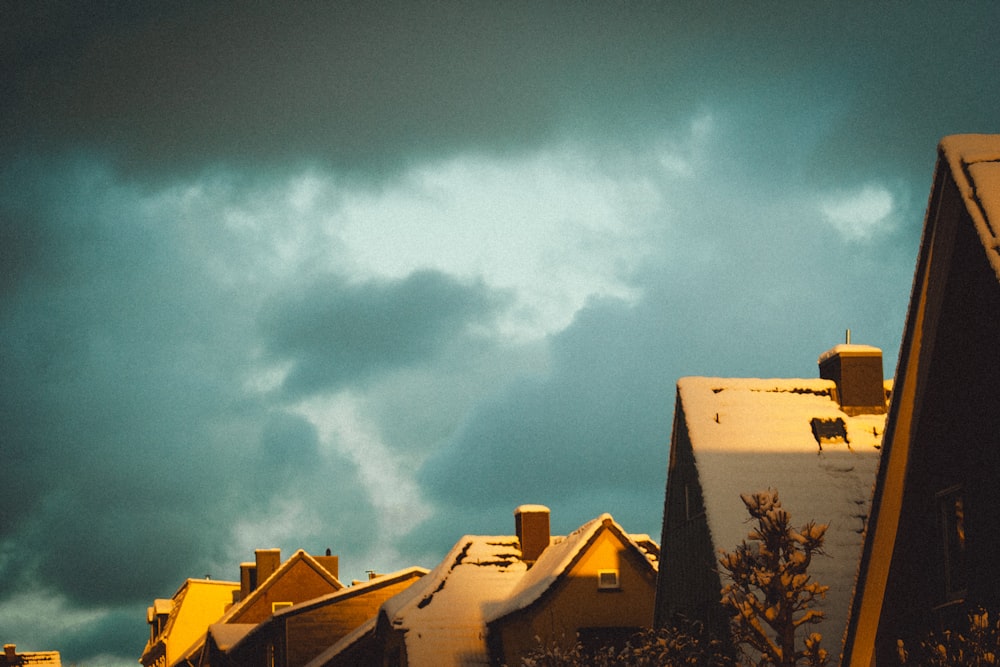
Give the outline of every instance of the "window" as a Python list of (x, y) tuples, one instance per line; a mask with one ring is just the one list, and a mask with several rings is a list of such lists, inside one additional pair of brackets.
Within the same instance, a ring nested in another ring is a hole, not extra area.
[(966, 593), (966, 543), (965, 502), (963, 488), (959, 485), (945, 489), (937, 494), (937, 499), (940, 518), (944, 563), (945, 592), (947, 599), (951, 601), (963, 598)]
[(598, 590), (616, 590), (620, 588), (619, 581), (619, 573), (617, 569), (603, 569), (598, 571)]
[(293, 606), (294, 602), (272, 602), (272, 613), (279, 611), (279, 610)]

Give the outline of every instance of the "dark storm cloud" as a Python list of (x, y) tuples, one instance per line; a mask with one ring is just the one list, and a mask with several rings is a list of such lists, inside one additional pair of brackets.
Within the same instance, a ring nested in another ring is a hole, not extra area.
[(73, 146), (116, 156), (140, 171), (189, 170), (220, 163), (250, 167), (277, 162), (320, 160), (341, 169), (375, 173), (394, 172), (416, 159), (476, 148), (491, 150), (523, 149), (555, 135), (610, 136), (616, 141), (642, 141), (651, 126), (682, 119), (704, 106), (728, 109), (747, 118), (750, 148), (756, 136), (769, 143), (777, 119), (794, 118), (805, 108), (823, 109), (813, 165), (816, 175), (910, 165), (915, 150), (945, 133), (975, 130), (979, 102), (999, 97), (1000, 83), (963, 65), (995, 51), (999, 41), (986, 15), (997, 12), (991, 3), (839, 3), (833, 4), (767, 3), (750, 13), (727, 6), (632, 3), (613, 5), (382, 3), (376, 6), (318, 3), (252, 7), (197, 3), (116, 4), (110, 9), (48, 3), (43, 11), (19, 2), (4, 30), (6, 113), (1, 138), (19, 151), (60, 151)]
[[(269, 3), (0, 2), (0, 441), (6, 473), (0, 515), (0, 602), (56, 599), (72, 613), (108, 615), (78, 632), (65, 627), (39, 638), (74, 663), (103, 653), (133, 663), (146, 636), (142, 612), (152, 598), (169, 596), (187, 576), (236, 577), (235, 564), (257, 546), (335, 548), (347, 569), (366, 553), (385, 506), (373, 509), (360, 467), (365, 455), (419, 465), (422, 488), (400, 501), (407, 511), (426, 493), (436, 513), (399, 543), (399, 566), (426, 565), (465, 532), (511, 532), (514, 505), (538, 501), (552, 506), (556, 533), (610, 510), (630, 531), (658, 532), (674, 385), (681, 374), (812, 376), (817, 355), (853, 328), (856, 341), (883, 345), (891, 374), (938, 138), (952, 132), (998, 132), (1000, 6), (996, 2), (760, 3), (751, 13), (726, 3)], [(380, 266), (356, 276), (337, 213), (360, 177), (370, 200), (402, 183), (426, 197), (409, 168), (428, 174), (447, 161), (550, 152), (633, 173), (643, 189), (663, 170), (653, 149), (661, 144), (683, 177), (655, 187), (655, 232), (636, 224), (652, 259), (621, 269), (635, 301), (593, 300), (566, 329), (543, 340), (497, 344), (496, 320), (523, 305), (517, 295), (440, 270), (374, 281)], [(867, 185), (887, 195), (893, 206), (886, 229), (851, 240), (824, 220), (818, 199), (851, 197)], [(295, 404), (340, 393), (356, 396), (347, 424), (327, 434)], [(287, 183), (307, 171), (329, 187), (313, 220), (288, 203)], [(704, 161), (678, 137), (702, 118), (709, 119)], [(299, 265), (281, 252), (297, 242), (310, 257)], [(268, 391), (275, 366), (289, 371), (278, 391)]]
[(292, 361), (292, 367), (282, 386), (292, 396), (362, 382), (380, 372), (429, 360), (454, 341), (469, 336), (470, 325), (486, 324), (495, 317), (503, 301), (482, 284), (465, 285), (446, 275), (433, 271), (421, 271), (395, 282), (382, 281), (355, 285), (336, 279), (316, 283), (293, 294), (282, 295), (264, 311), (261, 321), (270, 352), (276, 359)]
[[(242, 523), (267, 523), (273, 499), (298, 499), (328, 523), (322, 542), (338, 544), (344, 554), (364, 551), (362, 537), (376, 519), (357, 477), (356, 464), (334, 452), (319, 453), (315, 429), (308, 422), (242, 387), (256, 340), (241, 313), (258, 307), (247, 294), (222, 283), (185, 236), (183, 224), (151, 214), (141, 192), (121, 185), (110, 171), (83, 159), (56, 164), (12, 163), (0, 172), (0, 216), (17, 268), (5, 272), (0, 311), (0, 429), (6, 477), (0, 519), (0, 598), (42, 586), (45, 595), (60, 596), (71, 608), (112, 610), (94, 636), (100, 649), (116, 651), (143, 634), (140, 615), (126, 623), (115, 609), (170, 595), (186, 577), (212, 572), (219, 578), (234, 579), (234, 529)], [(76, 637), (63, 658), (81, 657), (71, 648), (87, 640)], [(274, 546), (321, 548), (291, 540)]]
[(405, 3), (371, 6), (322, 3), (243, 7), (188, 3), (154, 7), (147, 13), (58, 11), (57, 28), (44, 28), (45, 17), (29, 11), (9, 32), (7, 81), (15, 104), (5, 129), (5, 141), (93, 145), (97, 144), (138, 167), (160, 169), (225, 161), (323, 159), (347, 168), (395, 165), (404, 154), (482, 142), (500, 124), (507, 134), (536, 135), (548, 116), (545, 87), (529, 73), (522, 49), (535, 31), (531, 19), (506, 10), (498, 25), (480, 13), (442, 4), (420, 7)]

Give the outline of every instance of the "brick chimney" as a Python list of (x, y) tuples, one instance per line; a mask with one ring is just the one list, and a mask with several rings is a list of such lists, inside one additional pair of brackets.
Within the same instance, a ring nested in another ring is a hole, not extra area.
[(516, 534), (521, 547), (522, 560), (530, 564), (534, 562), (548, 546), (550, 542), (550, 508), (540, 505), (521, 505), (514, 510)]
[(882, 351), (876, 347), (848, 343), (836, 346), (821, 355), (818, 360), (820, 377), (832, 381), (836, 384), (835, 398), (844, 412), (851, 416), (862, 414), (885, 414), (887, 410), (882, 361)]
[(339, 557), (335, 555), (332, 555), (332, 551), (328, 547), (324, 556), (314, 556), (315, 560), (335, 578), (339, 578)]
[(273, 548), (271, 549), (259, 549), (255, 550), (256, 564), (256, 587), (264, 582), (280, 567), (281, 561), (281, 549)]
[(257, 565), (253, 562), (245, 562), (240, 564), (240, 589), (238, 598), (234, 596), (234, 603), (244, 599), (252, 592), (256, 589), (257, 583)]

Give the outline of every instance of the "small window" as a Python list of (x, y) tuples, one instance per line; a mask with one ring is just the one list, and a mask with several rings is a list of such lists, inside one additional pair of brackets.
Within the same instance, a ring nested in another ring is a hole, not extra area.
[(954, 486), (939, 492), (937, 498), (940, 517), (944, 561), (945, 593), (949, 601), (964, 598), (966, 591), (966, 542), (965, 501), (962, 486)]
[(619, 572), (615, 569), (598, 570), (598, 590), (615, 590), (620, 588), (619, 581)]
[(289, 601), (290, 602), (276, 602), (272, 603), (272, 613), (276, 612), (283, 609), (290, 607), (294, 605), (294, 603)]

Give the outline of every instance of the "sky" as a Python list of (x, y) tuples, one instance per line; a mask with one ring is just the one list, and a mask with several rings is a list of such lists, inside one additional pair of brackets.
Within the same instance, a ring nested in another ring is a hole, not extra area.
[(893, 374), (939, 138), (950, 133), (1000, 133), (1000, 81), (995, 72), (1000, 4), (993, 2), (762, 2), (386, 3), (2, 2), (0, 28), (0, 437), (4, 498), (0, 511), (0, 637), (24, 650), (60, 650), (65, 665), (134, 665), (148, 636), (144, 609), (194, 576), (233, 580), (257, 547), (339, 553), (343, 580), (415, 565), (431, 568), (463, 534), (513, 534), (513, 509), (524, 502), (548, 505), (556, 535), (608, 511), (630, 532), (659, 536), (676, 380), (683, 376), (816, 377), (818, 355), (845, 339), (882, 347), (886, 376)]

